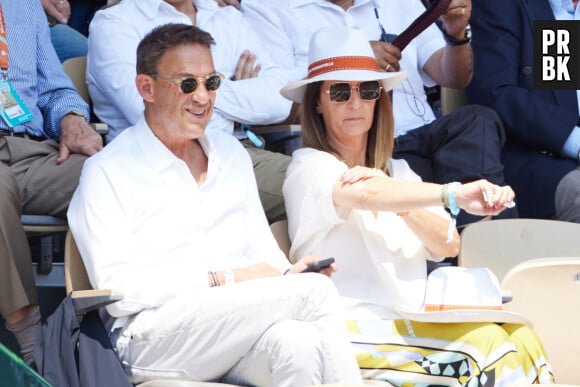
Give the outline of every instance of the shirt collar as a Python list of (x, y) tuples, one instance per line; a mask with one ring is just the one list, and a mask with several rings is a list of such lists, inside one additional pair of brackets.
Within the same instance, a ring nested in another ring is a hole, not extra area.
[[(328, 0), (289, 0), (289, 8), (296, 8), (305, 5), (314, 4), (318, 4), (322, 6), (337, 6), (333, 4)], [(354, 0), (353, 7), (366, 3), (367, 3), (372, 0)], [(276, 0), (272, 0), (270, 1), (274, 1)], [(375, 3), (379, 3), (381, 2), (377, 2)]]
[(146, 121), (144, 116), (141, 116), (135, 126), (136, 136), (136, 142), (142, 153), (145, 160), (149, 163), (151, 168), (157, 172), (160, 172), (169, 167), (179, 159), (156, 137)]
[(572, 0), (548, 0), (548, 1), (553, 12), (556, 17), (560, 12), (560, 11), (564, 11), (571, 14), (574, 14), (574, 9)]
[[(148, 18), (153, 19), (163, 10), (177, 13), (182, 14), (175, 9), (172, 5), (163, 0), (134, 0), (136, 5)], [(219, 9), (216, 0), (196, 0), (192, 3), (194, 3), (198, 10), (202, 9), (212, 11)]]
[(160, 11), (161, 7), (169, 7), (166, 9), (173, 8), (173, 7), (166, 3), (162, 0), (151, 0), (147, 1), (139, 0), (134, 0), (136, 7), (140, 9), (149, 19), (153, 19), (157, 16)]
[(212, 133), (208, 134), (205, 134), (198, 139), (200, 144), (202, 148), (206, 154), (208, 159), (208, 169), (205, 184), (210, 183), (216, 176), (218, 172), (221, 168), (220, 159), (218, 150), (212, 138)]
[[(183, 164), (183, 161), (177, 157), (156, 137), (142, 115), (135, 126), (137, 145), (143, 154), (144, 159), (149, 163), (151, 168), (157, 172), (162, 172), (167, 169), (173, 167), (175, 163)], [(219, 155), (214, 143), (208, 135), (204, 134), (198, 139), (202, 148), (208, 157), (208, 179), (215, 174), (219, 165)]]

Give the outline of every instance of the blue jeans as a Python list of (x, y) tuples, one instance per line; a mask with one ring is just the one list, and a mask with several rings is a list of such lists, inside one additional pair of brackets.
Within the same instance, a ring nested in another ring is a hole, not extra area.
[(70, 58), (82, 56), (86, 56), (88, 51), (88, 38), (66, 24), (57, 24), (51, 27), (50, 27), (52, 43), (59, 59), (61, 63)]

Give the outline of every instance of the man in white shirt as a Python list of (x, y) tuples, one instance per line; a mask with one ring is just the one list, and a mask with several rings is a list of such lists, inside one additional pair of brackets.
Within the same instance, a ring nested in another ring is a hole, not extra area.
[[(360, 373), (350, 349), (337, 292), (327, 276), (316, 274), (295, 275), (317, 260), (308, 256), (291, 266), (273, 238), (260, 205), (249, 157), (240, 144), (230, 135), (217, 131), (204, 132), (213, 111), (221, 75), (216, 72), (209, 47), (214, 42), (209, 34), (192, 25), (170, 24), (156, 28), (142, 40), (137, 50), (137, 89), (145, 104), (144, 114), (105, 148), (101, 155), (87, 160), (68, 212), (69, 224), (85, 263), (90, 281), (95, 288), (116, 288), (124, 294), (123, 300), (106, 307), (113, 319), (111, 339), (132, 382), (137, 383), (158, 377), (200, 380), (221, 380), (244, 385), (302, 386), (323, 383), (361, 383)], [(334, 266), (322, 271), (330, 276)]]
[[(181, 23), (195, 25), (209, 32), (217, 43), (211, 50), (217, 69), (226, 76), (216, 100), (215, 111), (208, 126), (208, 131), (222, 131), (230, 134), (234, 133), (234, 122), (252, 125), (267, 125), (285, 120), (292, 105), (277, 92), (287, 83), (287, 77), (281, 68), (270, 59), (253, 30), (244, 20), (241, 13), (233, 7), (219, 7), (215, 0), (124, 0), (118, 4), (96, 13), (90, 24), (87, 81), (96, 116), (110, 127), (108, 140), (112, 140), (124, 129), (135, 124), (143, 111), (143, 103), (134, 86), (135, 68), (135, 50), (140, 40), (155, 27), (168, 23)], [(281, 188), (289, 157), (260, 149), (244, 141), (253, 163), (263, 207), (270, 222), (285, 218), (285, 214)], [(236, 131), (237, 138), (246, 133)]]
[[(402, 52), (390, 43), (426, 9), (420, 0), (245, 0), (240, 3), (242, 11), (254, 28), (261, 31), (264, 45), (274, 60), (286, 69), (291, 81), (306, 78), (309, 41), (314, 32), (323, 27), (335, 25), (352, 27), (364, 31), (372, 45), (379, 67), (388, 71), (406, 70), (408, 77), (402, 85), (393, 90), (393, 107), (395, 123), (395, 141), (394, 158), (404, 158), (424, 181), (443, 183), (454, 181), (466, 182), (484, 178), (504, 186), (503, 167), (500, 161), (500, 152), (504, 137), (502, 125), (494, 111), (480, 106), (462, 107), (453, 113), (437, 119), (428, 102), (424, 87), (438, 85), (454, 88), (464, 88), (471, 80), (473, 63), (468, 22), (471, 8), (471, 0), (453, 0), (441, 19), (446, 35), (442, 34), (436, 25), (432, 25), (410, 42)], [(458, 217), (458, 225), (475, 220), (474, 216), (463, 213)], [(502, 217), (516, 216), (515, 209), (502, 212)]]

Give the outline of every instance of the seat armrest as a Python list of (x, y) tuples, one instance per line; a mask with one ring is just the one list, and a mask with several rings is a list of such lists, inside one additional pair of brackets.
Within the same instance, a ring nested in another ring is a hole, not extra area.
[(79, 317), (84, 315), (88, 312), (108, 305), (117, 301), (123, 299), (123, 294), (117, 291), (108, 289), (96, 290), (80, 290), (71, 292), (71, 296), (76, 315)]
[(90, 123), (89, 125), (98, 133), (101, 135), (107, 135), (109, 131), (108, 125), (105, 123)]
[(277, 134), (296, 135), (301, 134), (301, 125), (297, 124), (280, 124), (278, 125), (266, 125), (262, 126), (258, 125), (253, 125), (251, 128), (253, 132), (259, 135)]

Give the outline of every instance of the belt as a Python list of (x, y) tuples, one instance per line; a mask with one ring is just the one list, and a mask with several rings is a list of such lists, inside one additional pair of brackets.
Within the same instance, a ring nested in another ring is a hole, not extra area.
[(42, 141), (46, 140), (46, 138), (42, 136), (38, 136), (30, 135), (26, 133), (16, 133), (8, 131), (0, 130), (0, 137), (14, 137), (30, 139), (36, 141)]

